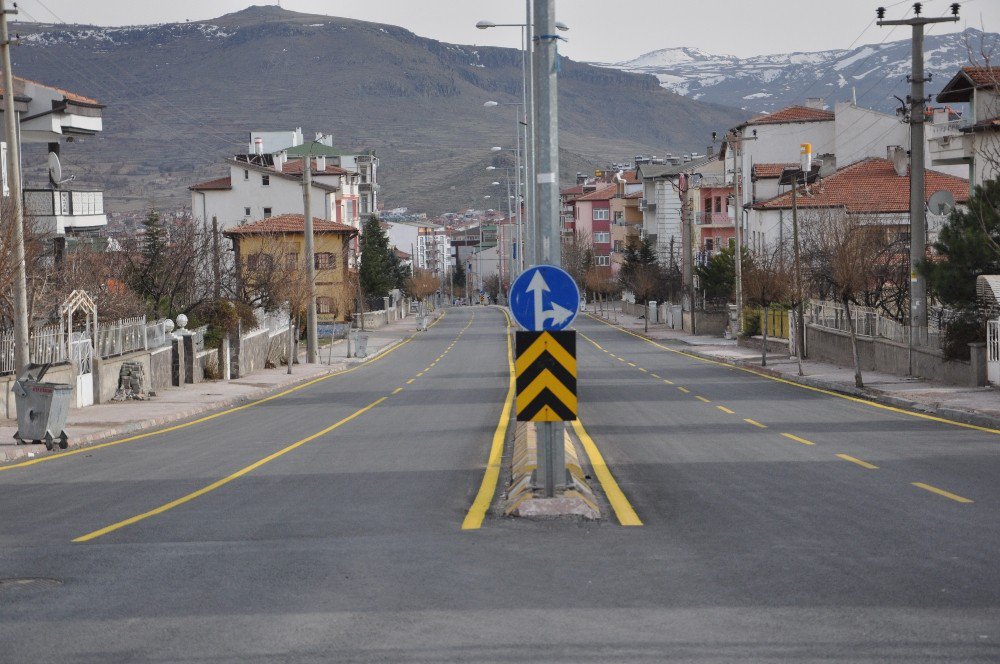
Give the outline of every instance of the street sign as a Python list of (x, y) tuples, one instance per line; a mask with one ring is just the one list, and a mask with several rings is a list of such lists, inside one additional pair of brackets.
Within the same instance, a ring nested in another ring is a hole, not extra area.
[(563, 330), (572, 323), (579, 309), (580, 293), (574, 280), (568, 273), (557, 267), (549, 265), (540, 265), (528, 269), (521, 273), (511, 286), (509, 293), (510, 310), (516, 322), (523, 328), (530, 331), (555, 330)]
[(515, 341), (516, 357), (515, 364), (516, 386), (516, 421), (555, 422), (577, 419), (577, 404), (576, 385), (577, 381), (576, 336), (575, 331), (551, 331), (531, 332), (517, 331)]

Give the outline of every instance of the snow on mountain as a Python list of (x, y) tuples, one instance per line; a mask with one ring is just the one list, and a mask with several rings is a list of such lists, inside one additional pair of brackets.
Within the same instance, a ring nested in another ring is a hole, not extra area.
[[(793, 104), (802, 104), (807, 97), (822, 97), (829, 104), (850, 99), (853, 91), (860, 105), (890, 112), (899, 105), (894, 95), (905, 97), (909, 90), (906, 78), (910, 70), (910, 40), (904, 40), (859, 46), (850, 49), (763, 55), (744, 58), (722, 54), (714, 54), (692, 47), (665, 48), (650, 52), (631, 60), (598, 66), (654, 75), (665, 88), (700, 100), (722, 104), (756, 112), (772, 111)], [(971, 28), (962, 32), (939, 35), (929, 34), (925, 37), (925, 66), (932, 79), (927, 88), (929, 93), (936, 94), (958, 69), (970, 63), (969, 48), (978, 53), (982, 44), (986, 52), (1000, 47), (1000, 33), (983, 33)]]

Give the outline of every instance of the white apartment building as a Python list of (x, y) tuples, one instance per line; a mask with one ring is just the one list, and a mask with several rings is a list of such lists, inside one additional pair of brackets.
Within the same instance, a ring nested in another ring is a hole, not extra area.
[(452, 270), (452, 251), (451, 242), (444, 226), (428, 226), (420, 229), (417, 240), (416, 253), (414, 260), (416, 267), (432, 271), (435, 275), (443, 276)]
[(937, 169), (950, 165), (966, 169), (971, 186), (980, 185), (985, 181), (1000, 177), (1000, 67), (964, 67), (946, 84), (937, 98), (938, 103), (968, 103), (968, 111), (959, 118), (945, 109), (937, 110), (933, 117), (933, 122), (926, 127), (929, 143), (928, 156)]

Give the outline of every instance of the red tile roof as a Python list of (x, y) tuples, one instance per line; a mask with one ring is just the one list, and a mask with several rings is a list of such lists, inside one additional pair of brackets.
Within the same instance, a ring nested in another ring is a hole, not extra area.
[(798, 165), (794, 163), (760, 163), (752, 165), (752, 177), (760, 179), (778, 179), (785, 168), (793, 168)]
[(617, 185), (610, 185), (596, 190), (576, 199), (578, 201), (600, 201), (609, 200), (615, 197), (617, 192)]
[(1000, 85), (1000, 67), (986, 67), (968, 66), (962, 68), (961, 72), (965, 74), (977, 87), (991, 87)]
[(983, 88), (1000, 87), (1000, 67), (984, 67), (968, 66), (961, 69), (944, 85), (937, 97), (938, 102), (963, 102), (970, 101), (973, 89)]
[(580, 195), (584, 193), (583, 185), (577, 185), (560, 190), (560, 195), (567, 196), (576, 195)]
[(232, 188), (231, 175), (203, 182), (190, 186), (188, 190), (197, 191), (222, 190), (229, 190)]
[[(851, 213), (905, 213), (909, 211), (909, 176), (897, 174), (891, 161), (881, 158), (869, 158), (843, 168), (811, 185), (808, 196), (803, 187), (799, 188), (797, 204), (800, 208), (842, 207)], [(925, 176), (925, 201), (935, 192), (941, 190), (949, 190), (960, 204), (967, 202), (969, 197), (969, 183), (966, 179), (927, 169)], [(791, 191), (752, 206), (761, 210), (791, 208)]]
[[(312, 175), (344, 175), (350, 172), (327, 161), (325, 171), (321, 171), (316, 168), (315, 159), (312, 160), (313, 166), (312, 171)], [(282, 173), (293, 174), (297, 175), (302, 173), (302, 159), (294, 159), (287, 162), (283, 165)]]
[[(24, 84), (29, 83), (55, 91), (63, 95), (65, 100), (79, 104), (104, 107), (97, 100), (87, 97), (56, 87), (21, 77), (15, 76), (14, 81), (15, 95), (24, 94)], [(0, 95), (5, 91), (0, 86)]]
[(835, 117), (832, 111), (801, 106), (791, 106), (771, 113), (758, 116), (746, 121), (744, 125), (757, 125), (830, 121)]
[[(286, 233), (304, 233), (304, 216), (300, 214), (285, 214), (266, 218), (250, 223), (229, 228), (224, 231), (224, 235), (230, 236), (235, 235), (269, 234)], [(313, 218), (313, 229), (315, 233), (356, 233), (357, 229), (343, 223)]]
[(627, 199), (640, 199), (644, 197), (644, 192), (641, 190), (627, 194), (625, 197)]

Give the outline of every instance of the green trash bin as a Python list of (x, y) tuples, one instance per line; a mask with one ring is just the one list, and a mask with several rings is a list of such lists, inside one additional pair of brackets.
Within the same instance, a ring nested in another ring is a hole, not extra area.
[(64, 429), (68, 417), (73, 386), (66, 384), (41, 382), (50, 364), (28, 364), (14, 383), (12, 389), (15, 395), (18, 425), (18, 430), (14, 437), (19, 444), (44, 443), (50, 452), (57, 444), (65, 450), (69, 442)]

